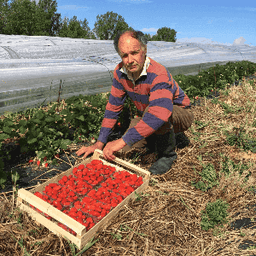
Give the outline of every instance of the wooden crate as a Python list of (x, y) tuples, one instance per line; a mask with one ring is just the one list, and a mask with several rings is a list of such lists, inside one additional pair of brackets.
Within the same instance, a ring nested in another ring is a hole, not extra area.
[[(96, 233), (101, 231), (111, 219), (117, 215), (121, 208), (129, 202), (129, 200), (133, 199), (136, 197), (135, 193), (140, 193), (148, 187), (150, 176), (150, 172), (147, 171), (128, 162), (122, 160), (116, 157), (113, 164), (107, 161), (103, 157), (103, 152), (99, 150), (96, 150), (91, 158), (86, 159), (77, 165), (62, 173), (56, 176), (44, 183), (40, 185), (29, 191), (22, 189), (18, 189), (17, 205), (21, 210), (25, 211), (37, 222), (41, 224), (47, 228), (54, 233), (60, 236), (65, 237), (78, 246), (79, 249), (83, 248), (83, 246), (87, 244)], [(109, 165), (114, 167), (118, 170), (125, 170), (131, 173), (135, 173), (143, 178), (143, 184), (134, 191), (112, 210), (100, 221), (88, 231), (86, 231), (86, 227), (81, 224), (72, 218), (43, 200), (33, 194), (38, 191), (40, 193), (44, 190), (45, 186), (51, 183), (57, 183), (64, 175), (68, 175), (72, 174), (73, 168), (78, 166), (81, 164), (85, 165), (94, 159), (98, 159), (102, 160), (103, 164)], [(28, 203), (32, 205), (43, 212), (47, 214), (54, 219), (64, 224), (71, 229), (76, 232), (76, 236), (70, 233), (59, 226), (53, 221), (48, 219), (26, 204)], [(117, 166), (116, 164), (123, 166), (121, 167)]]

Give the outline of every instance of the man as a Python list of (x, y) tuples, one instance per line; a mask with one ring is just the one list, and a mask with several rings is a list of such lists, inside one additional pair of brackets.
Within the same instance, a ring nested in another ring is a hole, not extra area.
[[(190, 109), (191, 105), (189, 98), (181, 89), (173, 79), (171, 75), (165, 67), (148, 57), (147, 56), (147, 41), (142, 32), (138, 31), (129, 30), (121, 33), (115, 38), (114, 43), (115, 48), (123, 61), (117, 65), (114, 71), (114, 77), (108, 104), (107, 105), (98, 140), (94, 145), (87, 147), (83, 147), (76, 152), (78, 156), (84, 153), (84, 158), (93, 153), (95, 149), (103, 150), (104, 159), (113, 160), (115, 157), (114, 152), (125, 152), (133, 147), (137, 146), (142, 142), (147, 145), (149, 149), (158, 153), (159, 159), (153, 164), (149, 170), (153, 174), (162, 174), (168, 172), (177, 156), (175, 149), (175, 133), (185, 131), (191, 126), (193, 119), (193, 115)], [(127, 96), (131, 98), (138, 110), (139, 117), (132, 120), (128, 129), (120, 139), (107, 142), (108, 137), (111, 133), (123, 108), (123, 105)]]

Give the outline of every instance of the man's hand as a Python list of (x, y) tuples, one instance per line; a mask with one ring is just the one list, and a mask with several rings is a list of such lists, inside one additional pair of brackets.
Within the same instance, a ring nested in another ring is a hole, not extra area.
[(115, 159), (115, 157), (113, 153), (118, 151), (123, 148), (126, 144), (122, 138), (119, 139), (114, 141), (108, 142), (103, 150), (103, 155), (105, 159), (110, 160), (111, 160), (111, 161)]
[(92, 153), (97, 149), (103, 150), (102, 149), (104, 145), (105, 144), (99, 141), (95, 143), (95, 144), (88, 147), (86, 147), (84, 146), (77, 151), (76, 154), (79, 156), (84, 153), (85, 153), (83, 157), (84, 158), (85, 158), (90, 154)]

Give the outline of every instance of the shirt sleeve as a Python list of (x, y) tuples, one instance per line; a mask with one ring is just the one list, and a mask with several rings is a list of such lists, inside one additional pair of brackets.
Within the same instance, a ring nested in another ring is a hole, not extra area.
[(108, 103), (107, 103), (105, 112), (104, 117), (102, 122), (102, 126), (99, 134), (98, 141), (100, 141), (104, 143), (104, 145), (107, 141), (108, 137), (111, 133), (111, 131), (114, 127), (116, 123), (119, 116), (123, 109), (123, 106), (127, 96), (125, 91), (121, 83), (118, 82), (116, 78), (113, 79), (113, 84), (111, 90)]
[(171, 78), (165, 75), (161, 75), (156, 77), (150, 90), (149, 103), (149, 107), (142, 120), (134, 127), (129, 129), (126, 134), (122, 137), (125, 142), (130, 146), (154, 133), (157, 130), (166, 122), (168, 122), (173, 110), (173, 96), (177, 88), (175, 81)]

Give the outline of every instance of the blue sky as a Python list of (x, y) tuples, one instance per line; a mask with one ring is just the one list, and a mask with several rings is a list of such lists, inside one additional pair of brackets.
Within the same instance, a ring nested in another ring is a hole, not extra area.
[(93, 30), (97, 15), (102, 15), (109, 11), (112, 11), (122, 16), (130, 26), (145, 33), (156, 34), (157, 30), (162, 27), (168, 27), (177, 31), (176, 38), (182, 41), (217, 42), (223, 44), (233, 44), (234, 42), (240, 44), (246, 44), (256, 46), (256, 0), (247, 1), (225, 0), (202, 1), (180, 0), (178, 4), (170, 0), (76, 0), (72, 1), (68, 0), (56, 0), (58, 5), (57, 13), (61, 13), (61, 18), (77, 16), (78, 20), (83, 21), (85, 17), (89, 23), (89, 27)]

